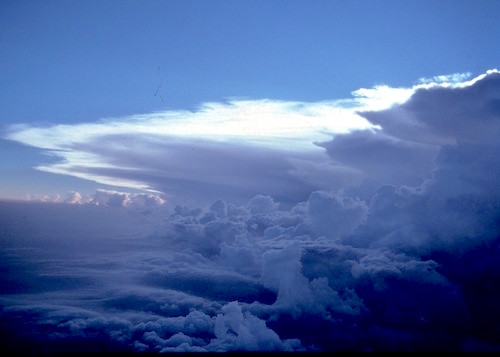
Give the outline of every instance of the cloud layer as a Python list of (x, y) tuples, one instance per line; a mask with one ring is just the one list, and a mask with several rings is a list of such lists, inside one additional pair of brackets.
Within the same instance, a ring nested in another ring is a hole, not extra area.
[[(341, 102), (302, 103), (265, 100), (233, 100), (226, 103), (206, 103), (195, 112), (175, 111), (104, 120), (93, 123), (40, 127), (12, 126), (5, 138), (42, 149), (58, 160), (53, 164), (37, 166), (39, 170), (78, 177), (110, 185), (160, 192), (170, 197), (180, 197), (184, 199), (194, 188), (198, 189), (191, 197), (203, 197), (203, 192), (218, 191), (218, 195), (207, 197), (208, 201), (218, 198), (228, 191), (232, 197), (239, 192), (246, 200), (256, 194), (264, 192), (284, 195), (303, 191), (303, 178), (300, 174), (301, 165), (290, 163), (290, 159), (301, 160), (315, 166), (320, 170), (327, 157), (314, 145), (314, 141), (330, 138), (333, 133), (347, 133), (354, 129), (366, 129), (371, 127), (370, 123), (350, 109), (342, 110)], [(292, 169), (296, 174), (288, 174)]]
[[(73, 192), (61, 203), (0, 203), (1, 270), (0, 325), (5, 349), (15, 351), (346, 351), (499, 351), (500, 300), (500, 143), (500, 74), (495, 69), (468, 81), (463, 74), (423, 80), (411, 89), (376, 88), (359, 92), (351, 102), (342, 102), (342, 110), (370, 121), (370, 125), (337, 132), (330, 127), (327, 134), (309, 128), (303, 138), (298, 129), (283, 141), (303, 140), (304, 146), (268, 146), (265, 140), (236, 141), (220, 132), (203, 138), (178, 135), (169, 140), (159, 135), (133, 135), (116, 121), (90, 124), (102, 131), (102, 135), (75, 134), (58, 143), (61, 128), (40, 129), (26, 128), (12, 131), (9, 138), (55, 151), (65, 159), (64, 174), (74, 174), (77, 165), (89, 175), (143, 183), (148, 189), (188, 197), (203, 196), (190, 204), (165, 202), (158, 193), (132, 194), (102, 190), (87, 199)], [(393, 100), (376, 107), (369, 98), (384, 98), (390, 92)], [(293, 107), (300, 113), (312, 113), (311, 108)], [(46, 147), (50, 134), (55, 136), (51, 147)], [(113, 126), (118, 130), (113, 135), (106, 131)]]

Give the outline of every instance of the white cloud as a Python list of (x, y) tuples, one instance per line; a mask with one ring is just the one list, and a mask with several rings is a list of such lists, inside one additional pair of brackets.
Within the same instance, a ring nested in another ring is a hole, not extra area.
[[(197, 111), (171, 111), (102, 120), (98, 122), (44, 127), (33, 127), (18, 125), (11, 127), (5, 138), (42, 149), (60, 160), (54, 163), (36, 166), (38, 170), (58, 174), (69, 175), (103, 184), (164, 193), (168, 195), (178, 196), (187, 190), (178, 180), (195, 180), (201, 185), (234, 185), (239, 182), (237, 190), (244, 189), (246, 185), (252, 193), (246, 194), (245, 199), (261, 192), (277, 195), (293, 196), (304, 176), (300, 172), (286, 173), (292, 169), (287, 159), (309, 160), (312, 164), (326, 160), (321, 150), (314, 142), (330, 139), (332, 135), (373, 127), (368, 121), (356, 113), (364, 104), (365, 99), (351, 101), (348, 108), (340, 101), (320, 102), (314, 103), (265, 100), (232, 100), (226, 103), (204, 103)], [(288, 184), (280, 185), (274, 180), (282, 180), (288, 176)], [(216, 195), (208, 200), (217, 199)]]
[(445, 75), (441, 75), (435, 76), (428, 78), (423, 77), (418, 80), (420, 83), (425, 84), (447, 84), (451, 85), (456, 84), (463, 82), (464, 82), (473, 74), (469, 72), (465, 72), (467, 73), (456, 73)]
[[(43, 149), (68, 151), (81, 156), (68, 158), (78, 160), (90, 165), (97, 159), (85, 151), (80, 152), (74, 147), (80, 144), (88, 144), (93, 141), (108, 137), (134, 134), (153, 137), (153, 139), (172, 138), (211, 140), (224, 142), (236, 140), (251, 145), (302, 150), (314, 141), (335, 133), (346, 133), (354, 129), (368, 129), (372, 125), (349, 109), (343, 109), (338, 102), (320, 102), (314, 103), (265, 100), (233, 100), (226, 103), (205, 103), (196, 112), (180, 111), (160, 112), (113, 119), (106, 119), (99, 122), (70, 125), (56, 125), (46, 128), (21, 125), (12, 126), (6, 138)], [(287, 146), (293, 142), (293, 147)]]
[(451, 88), (462, 88), (469, 87), (473, 85), (478, 81), (483, 80), (487, 76), (494, 74), (499, 74), (500, 72), (498, 69), (491, 69), (486, 71), (486, 73), (477, 76), (472, 79), (467, 81), (466, 79), (470, 78), (471, 74), (470, 72), (462, 73), (456, 73), (448, 75), (443, 75), (435, 76), (431, 78), (421, 78), (418, 80), (422, 83), (417, 85), (413, 88), (418, 89), (422, 88), (427, 89), (434, 87)]
[(407, 101), (411, 97), (414, 92), (414, 88), (392, 88), (388, 86), (382, 85), (371, 88), (362, 88), (357, 90), (352, 93), (355, 98), (355, 102), (361, 104), (358, 110), (369, 111), (376, 111), (390, 108), (395, 105), (401, 104)]
[(99, 189), (92, 197), (90, 202), (91, 204), (108, 206), (123, 207), (127, 207), (139, 209), (144, 209), (150, 207), (165, 205), (165, 200), (158, 196), (158, 195), (142, 193), (130, 193)]
[(157, 207), (163, 205), (167, 202), (158, 195), (150, 193), (135, 193), (114, 191), (112, 190), (98, 189), (94, 194), (82, 196), (79, 192), (75, 191), (66, 192), (64, 199), (59, 194), (47, 195), (27, 194), (27, 201), (51, 202), (56, 203), (79, 204), (87, 204), (103, 206), (134, 208), (138, 210), (143, 210), (147, 208)]

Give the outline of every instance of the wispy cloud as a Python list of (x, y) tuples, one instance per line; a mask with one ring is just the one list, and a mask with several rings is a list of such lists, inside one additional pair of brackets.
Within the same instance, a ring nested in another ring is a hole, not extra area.
[(455, 73), (446, 75), (442, 75), (434, 76), (429, 78), (423, 77), (418, 80), (420, 83), (425, 84), (451, 85), (452, 86), (465, 81), (473, 74), (469, 72), (464, 73)]

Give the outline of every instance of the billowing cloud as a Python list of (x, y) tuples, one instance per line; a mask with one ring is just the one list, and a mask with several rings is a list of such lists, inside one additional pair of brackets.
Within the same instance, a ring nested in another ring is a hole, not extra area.
[(359, 113), (372, 123), (381, 126), (379, 131), (355, 131), (346, 135), (338, 135), (330, 141), (318, 143), (319, 146), (324, 147), (329, 157), (340, 166), (362, 173), (360, 196), (368, 189), (369, 195), (373, 194), (375, 189), (382, 185), (406, 185), (415, 186), (430, 178), (438, 154), (443, 146), (454, 145), (458, 142), (483, 143), (495, 143), (500, 130), (498, 118), (500, 114), (498, 105), (500, 73), (496, 70), (490, 70), (485, 74), (464, 82), (458, 81), (463, 77), (456, 74), (450, 77), (451, 82), (446, 82), (446, 75), (437, 82), (427, 82), (413, 87), (411, 96), (401, 104), (374, 111), (370, 110)]
[[(107, 165), (82, 167), (87, 173), (146, 182), (149, 189), (165, 192), (176, 187), (178, 193), (197, 184), (201, 195), (221, 183), (233, 189), (217, 190), (205, 198), (224, 193), (206, 205), (196, 200), (179, 204), (163, 200), (158, 193), (131, 193), (101, 190), (87, 199), (72, 191), (58, 202), (0, 203), (0, 278), (1, 286), (0, 309), (3, 346), (7, 351), (144, 351), (149, 352), (258, 351), (499, 351), (500, 291), (500, 146), (495, 138), (499, 126), (500, 73), (493, 71), (467, 81), (461, 75), (423, 80), (409, 91), (397, 89), (392, 105), (358, 112), (379, 128), (320, 134), (299, 150), (226, 140), (182, 138), (166, 143), (149, 135), (130, 142), (131, 132), (102, 136), (107, 144), (101, 144), (96, 138), (68, 144), (68, 152), (89, 150)], [(199, 168), (192, 168), (187, 160), (202, 157)], [(254, 168), (263, 181), (252, 184)], [(146, 144), (156, 155), (139, 149)], [(170, 172), (161, 162), (173, 162)], [(281, 198), (294, 191), (293, 200)], [(198, 157), (188, 152), (199, 147)], [(207, 160), (222, 155), (222, 162)], [(374, 92), (360, 92), (376, 98)], [(203, 180), (195, 179), (204, 172)]]
[(359, 183), (369, 183), (376, 188), (382, 184), (407, 185), (417, 185), (430, 176), (433, 166), (433, 161), (439, 149), (439, 145), (430, 145), (411, 141), (377, 132), (363, 131), (356, 131), (349, 135), (341, 135), (330, 141), (318, 145), (324, 147), (329, 156), (336, 162), (338, 167), (344, 167), (344, 170), (357, 170)]
[(442, 84), (429, 87), (421, 87), (417, 86), (415, 92), (409, 100), (400, 106), (377, 112), (368, 112), (363, 114), (370, 122), (381, 125), (386, 134), (408, 141), (426, 144), (433, 144), (437, 145), (452, 144), (459, 140), (464, 140), (477, 142), (486, 141), (495, 141), (496, 134), (500, 129), (498, 125), (499, 105), (498, 100), (499, 90), (498, 85), (500, 74), (497, 70), (491, 70), (485, 75), (480, 76), (468, 82), (458, 83), (448, 86)]

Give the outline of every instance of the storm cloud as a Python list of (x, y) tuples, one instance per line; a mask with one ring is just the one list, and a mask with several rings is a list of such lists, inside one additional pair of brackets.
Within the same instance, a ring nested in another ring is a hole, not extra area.
[[(315, 124), (301, 137), (298, 124), (279, 146), (266, 144), (275, 135), (269, 130), (259, 139), (231, 138), (221, 131), (187, 138), (179, 133), (135, 135), (115, 121), (92, 124), (101, 134), (58, 137), (69, 128), (12, 128), (8, 138), (55, 152), (65, 160), (41, 169), (89, 178), (103, 183), (115, 178), (132, 187), (150, 191), (139, 195), (102, 189), (87, 199), (75, 191), (53, 202), (0, 203), (1, 285), (0, 310), (3, 345), (9, 351), (346, 351), (498, 351), (500, 330), (500, 146), (497, 139), (500, 128), (500, 74), (494, 70), (470, 80), (460, 75), (424, 80), (410, 89), (382, 87), (358, 91), (352, 100), (343, 102), (327, 113), (346, 111), (351, 118), (366, 119), (365, 127), (347, 125), (343, 130)], [(295, 104), (300, 120), (316, 115), (312, 108)], [(132, 127), (140, 128), (140, 120), (134, 120)], [(291, 145), (300, 136), (299, 146)]]

